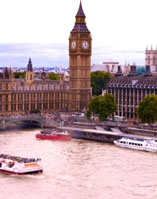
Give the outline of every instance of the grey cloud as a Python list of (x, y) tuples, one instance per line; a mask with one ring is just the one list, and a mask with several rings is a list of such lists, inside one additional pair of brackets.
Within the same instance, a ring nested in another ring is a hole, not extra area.
[(60, 65), (64, 66), (68, 66), (68, 48), (66, 45), (56, 44), (0, 44), (0, 65), (3, 66), (8, 66), (25, 67), (27, 64), (29, 58), (31, 57), (32, 59), (33, 66), (40, 67), (45, 67), (60, 66)]
[[(48, 67), (59, 66), (68, 67), (69, 65), (68, 45), (66, 44), (46, 44), (48, 43), (40, 44), (27, 44), (29, 43), (17, 44), (13, 43), (11, 44), (0, 44), (0, 66), (7, 66), (26, 67), (29, 58), (31, 57), (32, 59), (33, 67)], [(107, 61), (111, 59), (117, 61), (119, 61), (122, 65), (126, 61), (131, 63), (134, 62), (137, 64), (144, 64), (144, 51), (135, 49), (136, 50), (126, 50), (120, 49), (110, 46), (94, 46), (92, 52), (92, 63), (102, 63), (103, 61)]]
[(145, 54), (144, 50), (136, 50), (138, 49), (132, 50), (125, 50), (117, 49), (113, 47), (107, 47), (99, 46), (101, 47), (97, 47), (93, 48), (92, 64), (93, 63), (97, 63), (101, 64), (102, 62), (112, 60), (117, 61), (121, 64), (124, 64), (125, 62), (129, 63), (133, 63), (134, 62), (138, 65), (144, 65), (145, 59)]

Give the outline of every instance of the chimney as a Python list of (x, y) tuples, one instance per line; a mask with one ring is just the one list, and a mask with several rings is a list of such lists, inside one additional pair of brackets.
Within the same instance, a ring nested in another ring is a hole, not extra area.
[(114, 75), (117, 76), (123, 76), (122, 72), (121, 67), (122, 66), (118, 65), (118, 70), (116, 74)]
[(144, 76), (152, 76), (152, 74), (150, 70), (150, 65), (146, 65), (146, 73), (145, 71)]
[(150, 72), (150, 65), (146, 65), (146, 72)]
[(129, 73), (128, 76), (137, 76), (136, 67), (136, 65), (131, 65), (130, 68), (131, 68)]

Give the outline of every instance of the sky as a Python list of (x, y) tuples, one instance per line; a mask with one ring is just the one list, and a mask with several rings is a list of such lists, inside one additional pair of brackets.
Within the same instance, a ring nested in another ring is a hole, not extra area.
[[(26, 66), (30, 56), (32, 58), (33, 66), (45, 67), (60, 66), (68, 67), (69, 63), (68, 48), (68, 39), (75, 22), (75, 16), (79, 8), (80, 0), (4, 0), (0, 0), (0, 66)], [(156, 11), (156, 0), (82, 0), (83, 9), (86, 16), (87, 27), (91, 31), (92, 37), (92, 64), (101, 64), (102, 62), (111, 60), (118, 61), (122, 64), (126, 62), (132, 64), (133, 62), (139, 65), (143, 65), (145, 56), (144, 53), (147, 45), (150, 50), (151, 46), (156, 50), (157, 40)]]

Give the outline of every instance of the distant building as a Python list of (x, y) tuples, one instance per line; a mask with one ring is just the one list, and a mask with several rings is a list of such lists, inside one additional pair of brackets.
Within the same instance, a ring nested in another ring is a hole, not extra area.
[[(108, 72), (114, 75), (116, 74), (118, 70), (119, 62), (115, 62), (111, 61), (109, 62), (103, 62), (103, 64), (93, 64), (91, 67), (91, 72), (100, 71)], [(126, 65), (121, 65), (121, 70), (124, 75), (127, 75), (130, 71), (130, 64), (124, 64)], [(146, 66), (137, 65), (136, 67), (136, 71), (138, 75), (139, 75), (145, 72), (146, 70)]]
[(137, 74), (135, 65), (130, 66), (131, 70), (130, 70), (129, 74), (124, 76), (121, 69), (121, 66), (118, 66), (118, 70), (114, 77), (107, 85), (107, 93), (113, 94), (115, 97), (118, 108), (116, 115), (126, 117), (124, 118), (131, 119), (136, 119), (136, 109), (139, 105), (139, 101), (143, 99), (146, 96), (153, 93), (157, 95), (157, 75), (151, 73), (149, 64), (146, 67), (146, 72), (145, 72), (140, 75)]
[(109, 72), (110, 73), (114, 73), (112, 74), (116, 73), (119, 62), (111, 61), (107, 61), (109, 62), (104, 62), (101, 64), (93, 64), (91, 67), (91, 72), (100, 71)]
[(138, 66), (138, 64), (136, 67), (136, 71), (138, 75), (142, 75), (145, 71), (146, 73), (146, 66), (140, 66), (142, 65)]
[(152, 49), (152, 46), (150, 50), (149, 51), (146, 47), (145, 54), (145, 65), (150, 65), (150, 68), (151, 72), (155, 73), (153, 72), (157, 73), (157, 49), (155, 50)]

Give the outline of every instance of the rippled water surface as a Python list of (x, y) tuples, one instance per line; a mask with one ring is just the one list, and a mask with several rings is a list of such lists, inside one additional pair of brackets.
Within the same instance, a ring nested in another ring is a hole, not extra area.
[(109, 144), (74, 139), (70, 141), (36, 140), (35, 135), (40, 129), (34, 130), (17, 130), (0, 132), (0, 153), (2, 153), (24, 157), (28, 157), (41, 158), (44, 171), (42, 174), (38, 174), (19, 176), (0, 173), (0, 199), (105, 199), (157, 199), (157, 154), (155, 153), (125, 149)]

